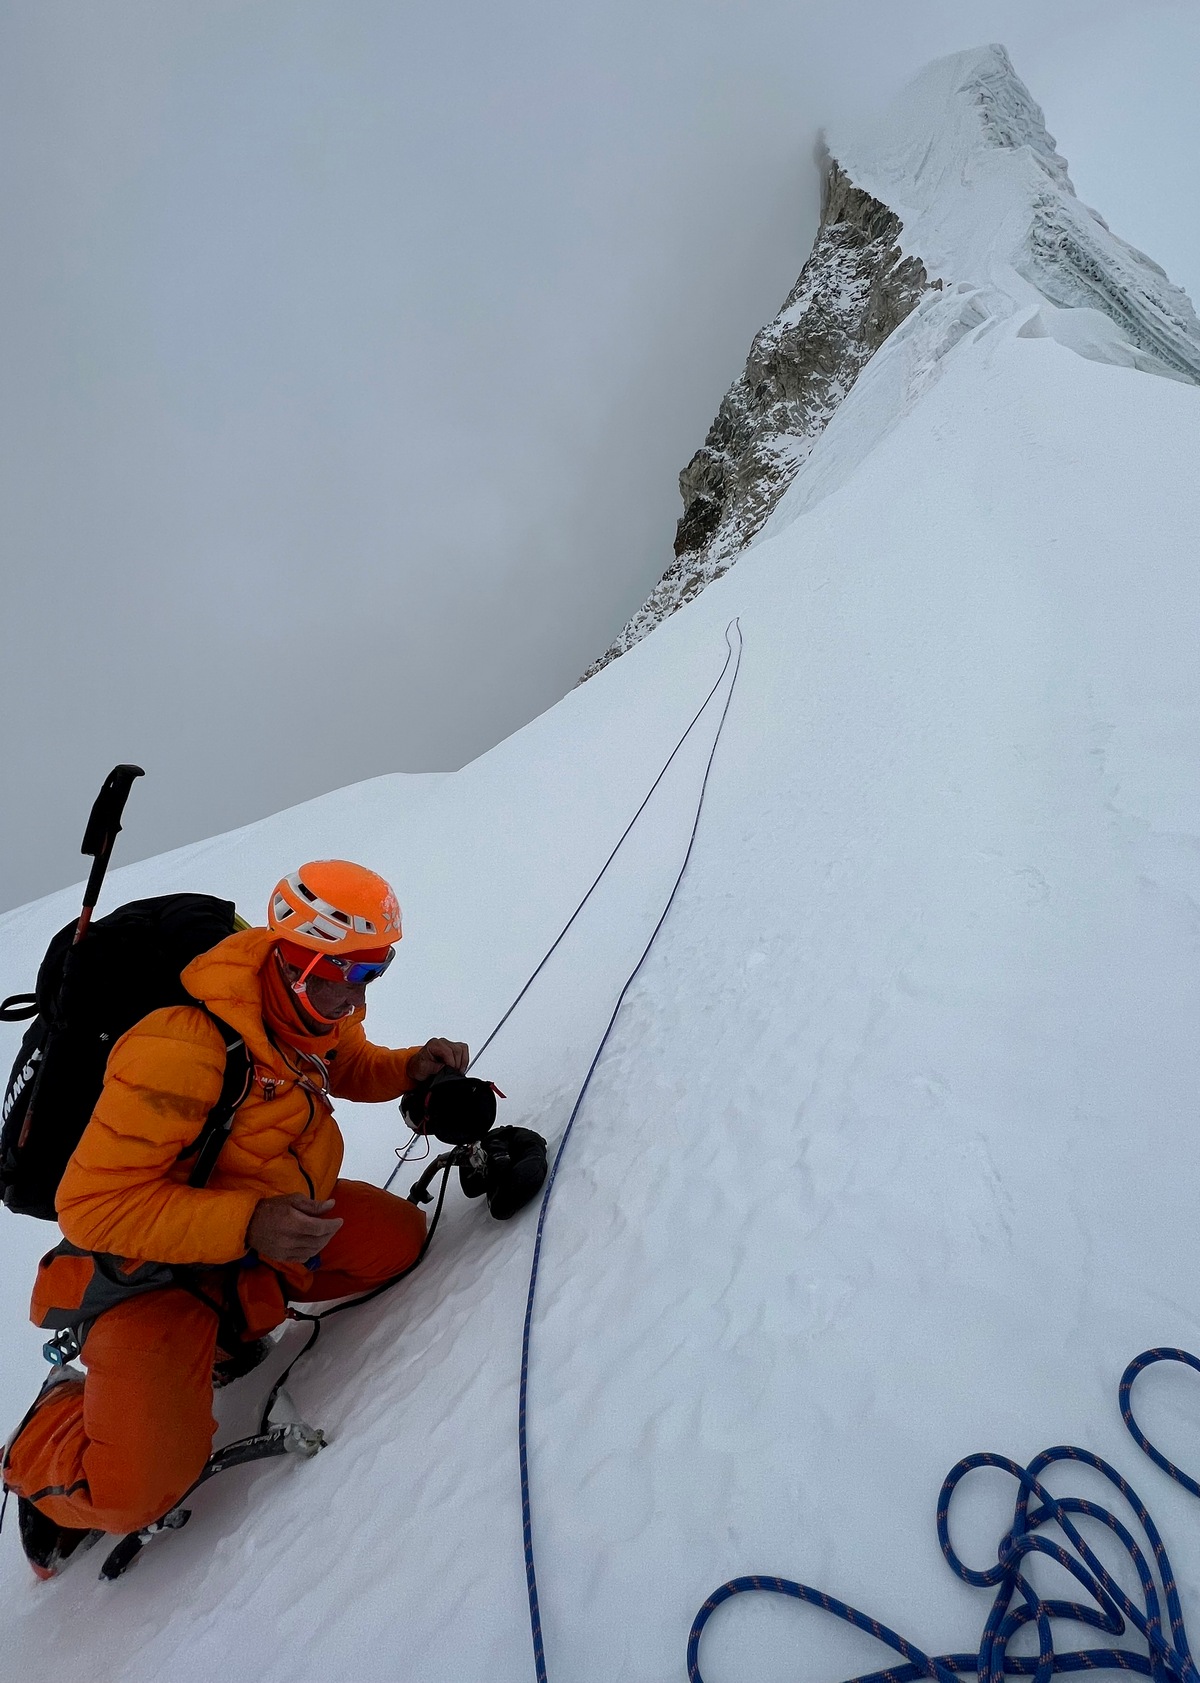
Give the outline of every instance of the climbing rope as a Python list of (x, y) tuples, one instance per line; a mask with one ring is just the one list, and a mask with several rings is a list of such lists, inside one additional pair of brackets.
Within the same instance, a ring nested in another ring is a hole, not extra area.
[[(733, 671), (709, 753), (696, 804), (692, 827), (682, 863), (661, 913), (638, 960), (624, 984), (591, 1061), (558, 1146), (543, 1195), (536, 1230), (523, 1330), (519, 1390), (518, 1433), (523, 1533), (531, 1634), (537, 1683), (547, 1683), (547, 1677), (538, 1594), (532, 1526), (527, 1433), (528, 1385), (532, 1320), (547, 1211), (564, 1151), (603, 1053), (629, 991), (642, 970), (671, 909), (692, 856), (712, 768), (738, 678), (743, 647), (739, 620), (733, 619), (726, 628), (727, 657), (722, 677), (733, 659)], [(720, 678), (703, 705), (707, 706), (720, 684)], [(703, 706), (692, 721), (693, 726), (703, 711)]]
[(269, 1429), (271, 1415), (278, 1397), (297, 1363), (312, 1350), (318, 1340), (323, 1322), (334, 1315), (363, 1305), (389, 1291), (418, 1267), (428, 1252), (441, 1216), (452, 1164), (448, 1163), (441, 1171), (441, 1181), (434, 1210), (423, 1241), (415, 1259), (396, 1274), (359, 1295), (341, 1300), (314, 1314), (289, 1306), (287, 1313), (290, 1320), (310, 1323), (311, 1329), (305, 1342), (295, 1353), (277, 1377), (261, 1411), (259, 1433), (264, 1433)]
[[(529, 1537), (529, 1516), (524, 1428), (524, 1400), (527, 1372), (529, 1322), (546, 1206), (564, 1146), (616, 1015), (670, 908), (692, 850), (712, 762), (728, 710), (741, 658), (742, 642), (739, 622), (733, 619), (725, 630), (726, 656), (720, 673), (675, 745), (640, 804), (572, 914), (471, 1061), (472, 1068), (517, 1009), (589, 901), (619, 851), (718, 690), (733, 660), (733, 676), (710, 751), (687, 851), (673, 890), (639, 963), (625, 985), (577, 1099), (549, 1176), (538, 1223), (523, 1343), (521, 1422), (521, 1453), (527, 1570), (530, 1575), (531, 1611), (536, 1618), (536, 1588)], [(262, 1410), (260, 1432), (266, 1431), (276, 1399), (298, 1361), (315, 1347), (324, 1319), (367, 1302), (391, 1289), (417, 1267), (428, 1251), (442, 1211), (450, 1169), (444, 1168), (434, 1213), (418, 1257), (400, 1273), (362, 1295), (341, 1302), (315, 1315), (291, 1307), (288, 1317), (311, 1324), (308, 1337), (277, 1378)], [(411, 1148), (411, 1141), (384, 1184), (389, 1190)], [(540, 1633), (534, 1641), (540, 1652)], [(732, 631), (737, 633), (736, 652)]]
[[(1140, 1497), (1117, 1470), (1099, 1456), (1074, 1446), (1062, 1445), (1045, 1450), (1024, 1467), (1006, 1457), (984, 1452), (959, 1460), (943, 1482), (937, 1508), (937, 1533), (944, 1557), (958, 1577), (976, 1587), (996, 1590), (978, 1651), (931, 1656), (867, 1614), (811, 1586), (786, 1579), (756, 1576), (733, 1578), (712, 1593), (695, 1616), (686, 1649), (689, 1683), (703, 1683), (698, 1661), (701, 1636), (716, 1607), (738, 1594), (758, 1592), (774, 1593), (814, 1605), (875, 1637), (908, 1663), (859, 1676), (849, 1683), (911, 1683), (920, 1676), (952, 1683), (964, 1675), (977, 1675), (981, 1683), (999, 1683), (1004, 1676), (1031, 1676), (1045, 1683), (1057, 1672), (1114, 1669), (1138, 1672), (1164, 1683), (1200, 1683), (1188, 1643), (1174, 1571), (1159, 1532)], [(1000, 1469), (1018, 1485), (1013, 1521), (1000, 1540), (994, 1564), (983, 1571), (964, 1564), (950, 1540), (949, 1513), (953, 1497), (967, 1474), (982, 1468)], [(1145, 1547), (1114, 1511), (1087, 1499), (1052, 1496), (1039, 1481), (1046, 1469), (1063, 1460), (1092, 1467), (1115, 1487), (1136, 1519)], [(1139, 1428), (1129, 1403), (1134, 1382), (1146, 1368), (1159, 1361), (1177, 1361), (1200, 1372), (1200, 1360), (1181, 1349), (1150, 1349), (1131, 1361), (1120, 1381), (1119, 1398), (1123, 1420), (1140, 1448), (1173, 1479), (1200, 1497), (1200, 1485), (1161, 1454)], [(1118, 1540), (1136, 1572), (1142, 1604), (1132, 1601), (1080, 1533), (1075, 1517), (1101, 1522)], [(1024, 1574), (1025, 1561), (1040, 1555), (1052, 1559), (1081, 1584), (1091, 1602), (1041, 1598)], [(1055, 1650), (1053, 1621), (1085, 1624), (1117, 1638), (1130, 1626), (1142, 1637), (1146, 1650), (1121, 1647)], [(1009, 1654), (1009, 1641), (1029, 1623), (1037, 1627), (1037, 1657)], [(1041, 1534), (1054, 1524), (1070, 1546)]]
[[(724, 664), (717, 678), (680, 737), (590, 885), (558, 934), (471, 1060), (468, 1071), (475, 1066), (517, 1009), (583, 911), (673, 763), (719, 689), (734, 656), (730, 630), (737, 622), (732, 620), (725, 633), (727, 650)], [(389, 1189), (413, 1146), (422, 1137), (414, 1134), (385, 1183), (385, 1190)], [(739, 627), (738, 660), (741, 649)]]
[(1200, 1372), (1200, 1360), (1186, 1351), (1170, 1348), (1154, 1348), (1144, 1352), (1130, 1363), (1122, 1377), (1119, 1390), (1119, 1404), (1125, 1425), (1143, 1452), (1173, 1479), (1200, 1499), (1200, 1483), (1173, 1465), (1151, 1442), (1141, 1430), (1132, 1412), (1131, 1397), (1134, 1382), (1145, 1369), (1160, 1361), (1175, 1361)]

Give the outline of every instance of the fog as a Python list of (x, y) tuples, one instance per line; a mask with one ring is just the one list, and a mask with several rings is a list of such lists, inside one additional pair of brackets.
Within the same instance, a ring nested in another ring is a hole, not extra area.
[(0, 672), (0, 905), (14, 905), (83, 875), (78, 846), (91, 797), (114, 761), (142, 763), (118, 857), (139, 858), (382, 771), (454, 769), (557, 700), (636, 608), (671, 557), (679, 471), (699, 443), (758, 326), (776, 310), (808, 253), (818, 208), (813, 149), (820, 124), (870, 109), (931, 56), (1001, 39), (1043, 106), (1082, 196), (1198, 295), (1197, 12), (1191, 3), (1004, 0), (739, 0), (442, 0), (436, 8), (385, 0), (11, 0), (0, 9), (0, 203), (3, 207), (0, 459), (4, 657)]

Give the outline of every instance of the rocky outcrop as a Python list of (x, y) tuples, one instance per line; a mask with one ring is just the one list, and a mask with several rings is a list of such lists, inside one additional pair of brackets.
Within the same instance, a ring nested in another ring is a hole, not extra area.
[(870, 358), (931, 285), (919, 260), (900, 252), (900, 222), (884, 204), (857, 188), (835, 161), (826, 160), (821, 222), (811, 255), (778, 315), (755, 336), (744, 371), (724, 398), (705, 441), (679, 477), (684, 510), (677, 527), (674, 560), (648, 600), (609, 649), (583, 675), (590, 677), (724, 572), (761, 527)]
[[(675, 540), (675, 559), (618, 638), (584, 675), (588, 678), (725, 572), (761, 530), (792, 482), (803, 475), (789, 506), (793, 512), (827, 490), (855, 455), (837, 429), (808, 462), (829, 422), (886, 343), (855, 403), (855, 435), (867, 451), (961, 342), (1007, 321), (1020, 338), (1050, 337), (1084, 358), (1200, 384), (1200, 323), (1187, 296), (1148, 257), (1114, 235), (1097, 212), (1080, 203), (1042, 113), (1001, 46), (992, 44), (934, 62), (904, 89), (890, 108), (845, 136), (835, 133), (826, 167), (822, 217), (812, 254), (778, 316), (755, 337), (744, 373), (725, 396), (704, 444), (679, 477), (684, 509)], [(872, 387), (874, 408), (864, 416), (861, 398)]]

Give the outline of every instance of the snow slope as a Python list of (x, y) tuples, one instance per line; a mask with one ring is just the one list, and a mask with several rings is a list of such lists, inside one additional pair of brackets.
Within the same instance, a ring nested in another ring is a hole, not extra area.
[[(407, 917), (403, 957), (372, 997), (371, 1030), (384, 1041), (487, 1032), (579, 897), (722, 664), (724, 624), (739, 614), (746, 652), (688, 877), (615, 1032), (569, 1146), (547, 1223), (529, 1395), (534, 1528), (549, 1672), (555, 1683), (679, 1678), (692, 1613), (721, 1579), (752, 1570), (800, 1577), (859, 1604), (933, 1651), (975, 1646), (991, 1599), (951, 1577), (934, 1540), (934, 1497), (950, 1462), (980, 1447), (1026, 1459), (1051, 1441), (1088, 1444), (1129, 1473), (1167, 1535), (1187, 1613), (1200, 1620), (1200, 1507), (1139, 1456), (1119, 1423), (1114, 1389), (1127, 1358), (1151, 1343), (1200, 1343), (1191, 1236), (1200, 1170), (1194, 1123), (1200, 1093), (1200, 586), (1196, 566), (1200, 394), (1191, 384), (1080, 356), (974, 290), (934, 319), (918, 311), (865, 372), (756, 545), (700, 598), (526, 729), (453, 777), (380, 779), (112, 876), (105, 902), (185, 885), (229, 893), (253, 913), (282, 869), (324, 851), (359, 857), (397, 882)], [(11, 1537), (1, 1553), (5, 1677), (281, 1682), (494, 1683), (531, 1677), (516, 1468), (516, 1384), (534, 1215), (501, 1227), (455, 1194), (428, 1261), (397, 1293), (331, 1323), (293, 1390), (332, 1445), (311, 1464), (231, 1473), (204, 1491), (188, 1530), (163, 1542), (117, 1587), (97, 1584), (93, 1554), (49, 1587), (34, 1584)], [(504, 1117), (559, 1135), (592, 1050), (678, 867), (709, 742), (696, 732), (584, 915), (480, 1068), (510, 1095)], [(702, 1653), (708, 1683), (836, 1679), (884, 1662), (872, 1642), (793, 1604), (745, 1599), (715, 1617)], [(21, 1302), (46, 1230), (5, 1217), (3, 1407), (19, 1417), (41, 1365)], [(1199, 1402), (1186, 1373), (1144, 1379), (1143, 1423), (1186, 1465), (1200, 1466)], [(0, 919), (0, 990), (20, 989), (72, 900), (62, 894)], [(402, 1132), (393, 1108), (342, 1106), (350, 1173), (383, 1180)], [(964, 1553), (983, 1562), (1004, 1504), (984, 1481), (965, 1497)], [(231, 1432), (267, 1383), (257, 1374), (221, 1398)]]

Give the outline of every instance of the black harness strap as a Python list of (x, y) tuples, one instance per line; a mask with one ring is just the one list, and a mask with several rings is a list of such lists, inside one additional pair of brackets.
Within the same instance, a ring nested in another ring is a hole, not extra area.
[(196, 1161), (188, 1177), (188, 1186), (195, 1188), (205, 1187), (231, 1130), (235, 1113), (248, 1094), (253, 1077), (253, 1063), (242, 1037), (231, 1027), (205, 1007), (200, 1006), (221, 1033), (226, 1049), (225, 1071), (221, 1092), (209, 1114), (199, 1136), (181, 1157), (197, 1153)]
[(230, 1356), (239, 1349), (247, 1335), (246, 1321), (237, 1292), (237, 1276), (240, 1264), (234, 1263), (217, 1269), (220, 1298), (211, 1297), (196, 1278), (197, 1270), (181, 1264), (173, 1270), (173, 1285), (186, 1291), (212, 1312), (217, 1320), (217, 1342), (219, 1350)]

